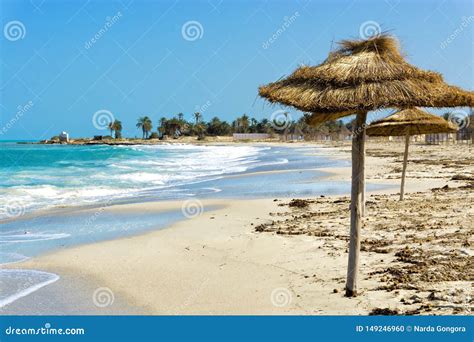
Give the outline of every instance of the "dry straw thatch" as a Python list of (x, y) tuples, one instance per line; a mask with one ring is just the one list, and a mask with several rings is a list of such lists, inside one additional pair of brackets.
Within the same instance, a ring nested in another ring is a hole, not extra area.
[(435, 133), (448, 133), (457, 131), (457, 126), (449, 122), (438, 116), (427, 113), (417, 108), (409, 108), (397, 112), (381, 120), (376, 121), (370, 124), (366, 130), (366, 134), (370, 136), (405, 136), (405, 147), (402, 172), (400, 194), (400, 200), (404, 199), (405, 182), (407, 166), (410, 137), (412, 135)]
[[(323, 63), (314, 67), (302, 66), (285, 79), (259, 87), (259, 94), (271, 102), (292, 106), (302, 111), (316, 113), (312, 116), (332, 114), (331, 118), (338, 116), (337, 118), (357, 112), (374, 110), (382, 108), (437, 107), (474, 106), (474, 93), (465, 91), (457, 87), (447, 85), (439, 73), (422, 70), (406, 62), (399, 50), (397, 39), (387, 35), (381, 35), (367, 40), (343, 41), (339, 43), (339, 48), (331, 53)], [(319, 118), (312, 121), (316, 124), (320, 122)]]
[(350, 111), (348, 112), (340, 112), (318, 113), (312, 113), (310, 116), (306, 117), (306, 123), (311, 126), (318, 126), (323, 123), (329, 121), (334, 121), (346, 116), (354, 114), (354, 113)]
[(438, 133), (451, 133), (457, 131), (457, 126), (446, 120), (438, 116), (428, 113), (417, 108), (411, 108), (407, 109), (401, 110), (383, 119), (372, 122), (366, 129), (366, 134), (370, 136), (399, 136)]

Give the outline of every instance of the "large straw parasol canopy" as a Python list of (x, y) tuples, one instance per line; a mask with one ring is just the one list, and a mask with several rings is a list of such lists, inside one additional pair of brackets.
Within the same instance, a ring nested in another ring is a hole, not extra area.
[[(302, 111), (314, 113), (313, 116), (333, 114), (332, 118), (338, 118), (358, 112), (374, 110), (382, 108), (435, 107), (445, 107), (470, 106), (474, 105), (474, 93), (465, 91), (457, 87), (447, 85), (439, 73), (422, 70), (409, 64), (400, 53), (397, 40), (389, 35), (381, 35), (365, 40), (345, 40), (339, 43), (339, 48), (329, 54), (328, 58), (321, 64), (317, 66), (301, 66), (287, 78), (259, 87), (259, 94), (271, 102), (292, 106)], [(320, 122), (319, 118), (314, 120), (316, 124)]]
[(366, 134), (370, 136), (399, 136), (438, 133), (450, 133), (458, 131), (456, 125), (438, 116), (426, 112), (417, 108), (410, 108), (408, 109), (401, 110), (383, 119), (372, 122), (366, 129)]

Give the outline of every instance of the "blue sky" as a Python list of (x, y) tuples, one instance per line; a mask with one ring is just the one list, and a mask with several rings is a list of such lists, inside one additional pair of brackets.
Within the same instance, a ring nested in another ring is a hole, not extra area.
[[(469, 0), (439, 1), (417, 0), (330, 1), (300, 0), (291, 1), (207, 0), (198, 1), (106, 0), (1, 0), (1, 94), (0, 139), (45, 139), (66, 130), (74, 137), (106, 133), (93, 126), (93, 115), (100, 110), (107, 110), (123, 122), (125, 136), (141, 135), (135, 127), (137, 117), (148, 114), (156, 123), (161, 116), (171, 117), (182, 111), (189, 120), (193, 112), (200, 110), (207, 121), (215, 115), (230, 121), (244, 112), (259, 119), (270, 116), (277, 108), (256, 97), (258, 86), (289, 74), (300, 64), (317, 64), (324, 60), (334, 42), (342, 39), (355, 38), (379, 28), (398, 36), (409, 61), (420, 67), (441, 72), (448, 83), (470, 89), (474, 88), (473, 46), (474, 28), (474, 3)], [(302, 113), (291, 110), (292, 118), (297, 119)], [(188, 22), (189, 31), (183, 30)]]

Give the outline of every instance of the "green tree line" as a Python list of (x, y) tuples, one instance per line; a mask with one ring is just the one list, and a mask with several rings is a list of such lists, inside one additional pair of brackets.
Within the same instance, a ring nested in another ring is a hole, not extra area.
[[(351, 128), (351, 123), (345, 124), (340, 120), (327, 122), (317, 127), (308, 126), (306, 115), (295, 121), (287, 113), (283, 116), (284, 120), (280, 122), (272, 121), (267, 118), (258, 120), (245, 114), (230, 122), (221, 119), (216, 116), (211, 118), (209, 121), (204, 121), (202, 113), (196, 112), (193, 115), (191, 120), (185, 120), (183, 112), (171, 118), (162, 117), (154, 124), (151, 118), (147, 116), (143, 116), (137, 119), (136, 128), (141, 131), (142, 139), (155, 139), (167, 137), (172, 138), (177, 138), (181, 136), (196, 136), (200, 139), (210, 136), (229, 136), (235, 133), (265, 133), (273, 136), (280, 135), (288, 139), (289, 136), (306, 136), (310, 138), (320, 134), (338, 134), (346, 131)], [(122, 138), (122, 124), (120, 120), (115, 120), (109, 124), (110, 135), (116, 138)]]

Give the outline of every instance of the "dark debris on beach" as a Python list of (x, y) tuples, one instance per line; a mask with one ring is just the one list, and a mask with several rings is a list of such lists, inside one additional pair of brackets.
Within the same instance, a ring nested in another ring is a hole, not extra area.
[[(386, 262), (372, 265), (373, 271), (363, 276), (378, 280), (379, 286), (368, 291), (386, 291), (394, 293), (403, 289), (404, 295), (399, 296), (400, 302), (406, 305), (418, 305), (403, 312), (392, 313), (384, 309), (376, 309), (370, 314), (460, 314), (473, 313), (474, 299), (465, 291), (460, 291), (457, 285), (471, 283), (471, 293), (474, 285), (474, 255), (470, 248), (474, 243), (474, 218), (472, 212), (473, 197), (470, 182), (456, 187), (442, 187), (430, 192), (420, 192), (408, 194), (405, 201), (400, 202), (397, 195), (371, 195), (367, 202), (368, 214), (364, 221), (364, 237), (361, 248), (362, 253), (373, 253), (387, 255)], [(288, 208), (286, 212), (272, 213), (273, 220), (256, 227), (256, 231), (288, 235), (305, 235), (324, 240), (329, 253), (344, 253), (347, 248), (349, 220), (349, 197), (331, 198), (327, 197), (310, 200), (293, 200), (279, 204)], [(465, 204), (471, 204), (470, 208), (459, 207), (461, 199)], [(436, 293), (430, 296), (424, 293)]]

